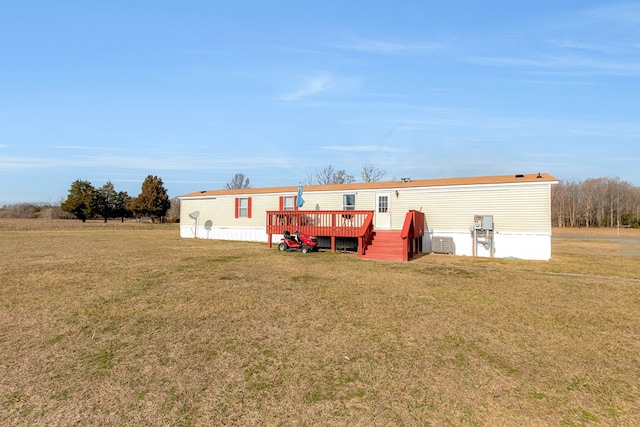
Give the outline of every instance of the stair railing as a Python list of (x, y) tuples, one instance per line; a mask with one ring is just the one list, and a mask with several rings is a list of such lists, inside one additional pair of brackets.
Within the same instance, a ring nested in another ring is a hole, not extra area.
[(374, 230), (373, 223), (373, 212), (369, 212), (358, 232), (358, 240), (359, 256), (365, 255), (367, 248), (373, 239), (373, 234)]
[(414, 253), (418, 253), (422, 251), (422, 238), (424, 235), (424, 213), (420, 211), (412, 210), (407, 212), (401, 233), (401, 237), (403, 241), (403, 262), (414, 257)]

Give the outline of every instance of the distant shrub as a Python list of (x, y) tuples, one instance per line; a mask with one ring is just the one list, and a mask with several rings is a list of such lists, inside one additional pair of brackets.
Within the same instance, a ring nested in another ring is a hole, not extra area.
[(46, 219), (69, 219), (74, 217), (68, 213), (62, 211), (59, 205), (23, 203), (19, 203), (17, 204), (5, 205), (0, 208), (0, 218), (10, 218), (33, 219), (39, 218)]

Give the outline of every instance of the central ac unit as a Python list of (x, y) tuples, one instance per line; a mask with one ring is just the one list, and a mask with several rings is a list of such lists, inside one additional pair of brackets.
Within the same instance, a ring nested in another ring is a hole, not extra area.
[(440, 254), (454, 254), (455, 252), (454, 242), (452, 237), (434, 236), (432, 239), (432, 252)]

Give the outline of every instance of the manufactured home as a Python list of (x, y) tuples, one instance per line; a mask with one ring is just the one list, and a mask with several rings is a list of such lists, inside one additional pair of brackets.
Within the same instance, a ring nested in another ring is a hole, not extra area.
[(406, 178), (396, 181), (364, 183), (198, 191), (180, 197), (180, 237), (264, 242), (270, 247), (281, 240), (283, 232), (308, 232), (317, 236), (319, 245), (334, 250), (355, 250), (363, 258), (406, 260), (420, 253), (442, 253), (465, 256), (550, 260), (551, 256), (551, 188), (558, 180), (546, 173), (461, 178), (418, 180)]

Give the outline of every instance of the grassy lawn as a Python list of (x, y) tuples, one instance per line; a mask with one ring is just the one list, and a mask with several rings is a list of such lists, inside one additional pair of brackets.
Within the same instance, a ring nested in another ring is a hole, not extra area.
[(553, 261), (545, 262), (427, 255), (408, 263), (364, 261), (349, 253), (282, 253), (263, 244), (179, 238), (177, 225), (160, 225), (0, 220), (0, 425), (168, 425), (403, 426), (640, 425), (640, 258), (631, 247), (639, 242), (586, 236), (554, 238)]

